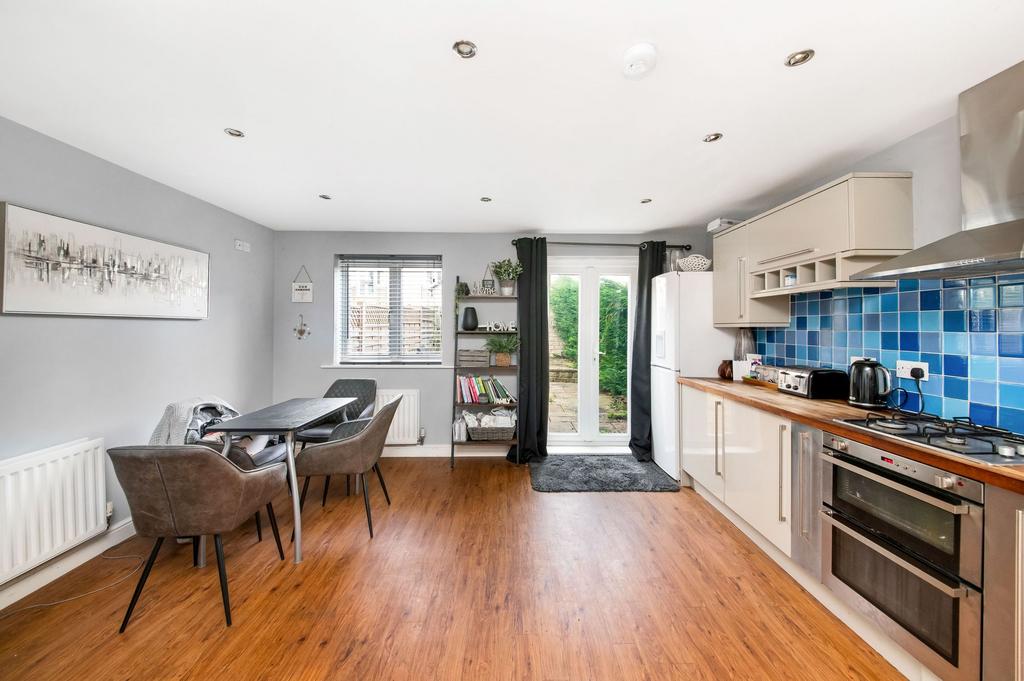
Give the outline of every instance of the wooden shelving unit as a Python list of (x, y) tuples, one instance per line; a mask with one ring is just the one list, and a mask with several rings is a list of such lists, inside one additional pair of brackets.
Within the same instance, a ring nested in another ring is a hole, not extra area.
[[(455, 355), (453, 377), (453, 392), (451, 425), (453, 429), (461, 410), (469, 410), (501, 408), (517, 409), (518, 401), (513, 404), (483, 403), (465, 403), (456, 401), (458, 376), (470, 374), (481, 376), (494, 375), (515, 376), (516, 380), (515, 392), (518, 393), (519, 380), (518, 365), (506, 366), (484, 365), (461, 365), (458, 361), (461, 337), (483, 337), (499, 335), (518, 335), (518, 331), (489, 331), (483, 330), (465, 331), (460, 328), (460, 308), (464, 302), (498, 302), (517, 301), (518, 296), (484, 295), (469, 295), (456, 298), (455, 321)], [(456, 447), (503, 446), (512, 446), (517, 444), (517, 438), (502, 440), (477, 440), (456, 441), (452, 433), (450, 452), (450, 468), (454, 468)], [(460, 281), (457, 276), (456, 286)], [(519, 459), (517, 450), (517, 464)]]

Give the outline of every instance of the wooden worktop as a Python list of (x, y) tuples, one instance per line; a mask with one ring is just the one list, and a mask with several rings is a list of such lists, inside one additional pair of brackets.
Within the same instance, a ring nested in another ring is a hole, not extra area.
[(682, 385), (722, 396), (786, 418), (842, 436), (855, 441), (902, 455), (917, 461), (1024, 495), (1024, 466), (995, 466), (941, 453), (922, 446), (871, 434), (834, 421), (838, 419), (865, 418), (868, 411), (834, 400), (812, 400), (782, 393), (775, 389), (729, 380), (714, 378), (697, 378), (681, 377), (677, 380)]

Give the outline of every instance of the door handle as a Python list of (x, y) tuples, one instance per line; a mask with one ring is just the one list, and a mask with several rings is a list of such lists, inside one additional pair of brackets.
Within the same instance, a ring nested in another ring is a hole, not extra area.
[(809, 531), (808, 524), (804, 521), (809, 520), (807, 512), (807, 501), (808, 493), (811, 492), (806, 482), (805, 469), (805, 460), (808, 455), (808, 449), (807, 444), (810, 438), (809, 433), (801, 432), (798, 456), (798, 482), (800, 491), (799, 496), (800, 528), (801, 535), (805, 538), (809, 538)]
[(775, 256), (765, 259), (757, 261), (758, 266), (771, 262), (785, 258), (814, 252), (817, 249), (811, 248), (803, 249)]
[(737, 288), (738, 298), (738, 316), (741, 320), (744, 316), (744, 305), (745, 299), (744, 288), (744, 272), (745, 258), (741, 257), (737, 259), (738, 275), (738, 284)]
[(778, 472), (779, 476), (778, 487), (778, 518), (780, 522), (786, 522), (786, 518), (784, 513), (783, 500), (783, 481), (784, 477), (783, 464), (784, 437), (787, 430), (787, 425), (780, 423), (779, 428), (778, 455)]
[(720, 421), (719, 414), (719, 409), (722, 405), (722, 401), (716, 401), (714, 405), (714, 458), (715, 474), (721, 477), (722, 475), (719, 463), (719, 447), (720, 443), (719, 432), (719, 425)]
[(936, 578), (866, 537), (855, 531), (836, 519), (831, 513), (824, 511), (819, 511), (822, 521), (823, 521), (861, 543), (866, 547), (912, 574), (950, 598), (966, 598), (969, 592), (965, 586), (951, 587)]

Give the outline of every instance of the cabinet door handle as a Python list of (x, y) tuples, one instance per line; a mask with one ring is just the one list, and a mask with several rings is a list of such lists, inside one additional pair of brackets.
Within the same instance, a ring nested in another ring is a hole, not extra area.
[(780, 423), (779, 428), (778, 455), (778, 472), (779, 476), (778, 489), (778, 518), (780, 522), (786, 522), (786, 518), (784, 514), (783, 501), (783, 479), (784, 475), (783, 466), (784, 437), (787, 430), (787, 425)]
[(809, 532), (807, 512), (807, 498), (809, 494), (813, 492), (807, 484), (805, 469), (805, 462), (810, 454), (810, 449), (807, 445), (810, 439), (809, 433), (801, 432), (798, 456), (799, 509), (800, 517), (800, 529), (801, 535), (805, 538), (809, 538)]
[(722, 475), (719, 463), (719, 448), (720, 444), (719, 431), (719, 410), (722, 404), (722, 401), (716, 401), (714, 405), (714, 418), (715, 422), (714, 427), (714, 458), (715, 474), (721, 477)]
[(803, 249), (775, 256), (765, 259), (757, 261), (758, 266), (771, 262), (789, 257), (815, 252), (816, 248), (806, 248)]
[(738, 318), (742, 319), (744, 317), (745, 297), (744, 287), (745, 279), (744, 273), (745, 267), (745, 258), (741, 257), (737, 259), (738, 275), (738, 284), (737, 288), (738, 298)]

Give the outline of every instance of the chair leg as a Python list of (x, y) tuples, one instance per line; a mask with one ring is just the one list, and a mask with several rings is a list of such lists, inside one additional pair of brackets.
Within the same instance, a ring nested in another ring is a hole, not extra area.
[(304, 481), (304, 482), (300, 497), (300, 503), (299, 505), (300, 511), (302, 510), (310, 482), (310, 476), (307, 476)]
[(123, 633), (128, 623), (146, 582), (157, 557), (159, 551), (163, 542), (163, 537), (158, 537), (155, 542), (136, 587), (120, 628), (118, 633)]
[(259, 511), (255, 511), (255, 520), (258, 542), (262, 542), (262, 530), (261, 515)]
[(357, 485), (361, 482), (363, 493), (364, 503), (369, 531), (371, 538), (373, 537), (372, 517), (368, 490), (365, 479), (365, 474), (357, 474)]
[(198, 567), (199, 561), (199, 551), (200, 539), (197, 535), (192, 537), (193, 567)]
[(268, 502), (266, 507), (272, 531), (279, 554), (280, 559), (284, 561), (284, 554), (275, 514), (271, 503)]
[(373, 468), (378, 478), (380, 483), (388, 505), (390, 506), (391, 502), (379, 463), (379, 462), (374, 464)]
[(331, 475), (326, 475), (324, 481), (322, 501), (322, 507), (324, 507), (326, 503), (328, 493), (328, 489), (331, 478)]
[(221, 534), (216, 534), (214, 537), (220, 584), (225, 617), (227, 626), (231, 626), (232, 622), (231, 617), (229, 596), (227, 578), (222, 539)]

